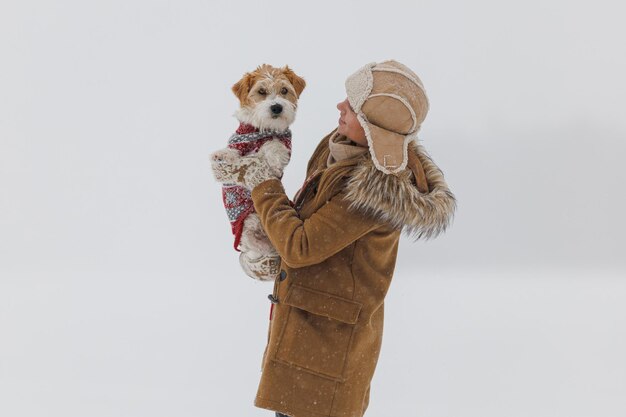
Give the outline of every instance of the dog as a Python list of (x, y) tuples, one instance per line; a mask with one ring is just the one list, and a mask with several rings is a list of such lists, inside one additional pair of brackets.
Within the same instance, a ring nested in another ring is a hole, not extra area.
[[(242, 157), (253, 154), (264, 159), (272, 167), (281, 172), (290, 159), (291, 151), (291, 132), (288, 128), (295, 120), (299, 98), (306, 85), (305, 80), (288, 67), (277, 68), (267, 64), (262, 64), (253, 71), (245, 73), (243, 77), (232, 86), (231, 90), (238, 99), (240, 106), (233, 115), (239, 122), (239, 126), (228, 142), (228, 146), (211, 154), (212, 162), (231, 163)], [(259, 218), (254, 209), (249, 190), (236, 184), (222, 182), (222, 197), (231, 225), (232, 232), (235, 237), (234, 248), (240, 252), (240, 264), (248, 276), (261, 281), (272, 281), (278, 273), (280, 258), (263, 229)]]

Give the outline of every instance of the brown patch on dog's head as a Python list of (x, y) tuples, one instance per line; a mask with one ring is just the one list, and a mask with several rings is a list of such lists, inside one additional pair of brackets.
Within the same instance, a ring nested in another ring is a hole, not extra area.
[(282, 70), (284, 75), (290, 82), (293, 86), (295, 90), (298, 99), (304, 89), (306, 85), (305, 80), (296, 74), (286, 65)]
[(242, 105), (246, 103), (248, 94), (251, 89), (255, 79), (255, 75), (252, 73), (246, 73), (238, 82), (233, 85), (231, 89), (237, 98), (238, 98)]
[(305, 80), (296, 74), (287, 66), (279, 69), (267, 64), (262, 64), (253, 71), (247, 73), (236, 83), (232, 87), (232, 91), (239, 100), (242, 106), (253, 104), (259, 102), (272, 95), (283, 97), (296, 105), (299, 97), (306, 85)]

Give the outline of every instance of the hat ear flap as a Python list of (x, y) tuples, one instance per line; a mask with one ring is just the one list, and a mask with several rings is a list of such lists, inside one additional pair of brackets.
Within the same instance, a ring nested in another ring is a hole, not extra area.
[(240, 101), (242, 103), (245, 101), (249, 92), (252, 87), (254, 79), (254, 75), (251, 73), (246, 73), (239, 81), (232, 86), (231, 90)]
[(354, 112), (359, 113), (361, 112), (361, 108), (368, 96), (371, 94), (373, 86), (373, 78), (372, 69), (377, 63), (369, 63), (359, 69), (345, 80), (345, 87), (348, 100)]
[(296, 74), (286, 65), (282, 70), (284, 75), (289, 81), (295, 89), (296, 95), (299, 98), (306, 85), (305, 80)]

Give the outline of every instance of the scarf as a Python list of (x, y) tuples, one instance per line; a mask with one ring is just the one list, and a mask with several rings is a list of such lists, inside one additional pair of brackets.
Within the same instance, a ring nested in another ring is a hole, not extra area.
[[(255, 211), (250, 190), (242, 186), (235, 184), (222, 184), (222, 198), (231, 226), (231, 230), (234, 236), (234, 246), (235, 250), (241, 252), (238, 247), (241, 239), (245, 218), (251, 213)], [(241, 122), (236, 131), (228, 140), (228, 147), (237, 149), (242, 156), (258, 151), (261, 146), (268, 141), (275, 138), (280, 140), (291, 152), (291, 131), (288, 129), (284, 131), (259, 131), (259, 129), (251, 125)]]
[(241, 122), (235, 133), (228, 139), (228, 147), (238, 149), (242, 156), (246, 155), (252, 152), (256, 152), (265, 142), (274, 138), (280, 139), (290, 151), (291, 149), (291, 132), (288, 128), (284, 131), (266, 131), (260, 132), (259, 129), (251, 125)]
[(329, 138), (329, 150), (330, 152), (327, 159), (327, 167), (335, 163), (335, 162), (361, 155), (368, 152), (368, 148), (359, 145), (355, 142), (343, 135), (336, 132)]
[[(328, 141), (329, 154), (326, 163), (326, 169), (337, 162), (364, 154), (370, 150), (366, 147), (360, 146), (345, 136), (335, 131), (330, 137)], [(320, 172), (320, 167), (305, 180), (305, 181), (294, 197), (293, 206), (298, 212), (303, 202), (303, 193), (307, 188), (311, 182)]]

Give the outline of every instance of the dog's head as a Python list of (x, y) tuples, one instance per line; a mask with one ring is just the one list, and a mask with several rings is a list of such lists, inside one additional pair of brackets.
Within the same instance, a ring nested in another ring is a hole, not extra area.
[(235, 114), (239, 121), (250, 124), (261, 130), (275, 130), (284, 131), (292, 124), (295, 119), (298, 99), (306, 84), (304, 79), (294, 73), (288, 66), (277, 68), (267, 64), (263, 64), (253, 71), (247, 73), (236, 83), (232, 86), (232, 90), (240, 102), (240, 107)]

